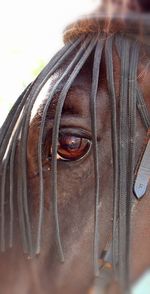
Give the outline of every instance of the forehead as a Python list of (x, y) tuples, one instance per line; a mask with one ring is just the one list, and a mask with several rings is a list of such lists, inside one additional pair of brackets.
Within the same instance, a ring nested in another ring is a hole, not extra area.
[[(91, 96), (91, 90), (92, 80), (94, 56), (93, 52), (85, 63), (77, 76), (70, 87), (66, 97), (63, 109), (63, 112), (70, 113), (75, 115), (79, 114), (86, 117), (89, 113), (89, 100)], [(100, 67), (99, 81), (98, 86), (97, 104), (98, 108), (101, 103), (101, 108), (108, 105), (108, 90), (106, 74), (105, 55), (103, 51)], [(116, 93), (118, 96), (119, 92), (120, 61), (118, 56), (114, 50), (114, 72)], [(68, 62), (67, 64), (63, 64), (62, 68), (57, 71), (51, 81), (50, 90), (61, 77), (67, 66)], [(65, 85), (66, 81), (69, 77), (68, 75), (67, 79), (59, 84), (56, 91), (56, 94), (53, 100), (56, 104), (62, 90)]]
[[(61, 114), (68, 115), (70, 114), (75, 116), (79, 115), (85, 117), (90, 116), (89, 101), (91, 95), (92, 75), (93, 71), (93, 67), (94, 53), (92, 53), (87, 60), (72, 84), (67, 94), (63, 108), (63, 113)], [(150, 73), (149, 68), (149, 61), (150, 63), (149, 55), (149, 51), (147, 47), (141, 45), (138, 67), (138, 71), (137, 78), (143, 92), (145, 100), (148, 105), (148, 109), (150, 106), (149, 93), (150, 89), (149, 82), (148, 83)], [(109, 110), (109, 102), (108, 87), (106, 74), (105, 53), (103, 49), (103, 51), (100, 66), (100, 70), (98, 91), (96, 100), (98, 113), (102, 115), (104, 111)], [(113, 70), (114, 78), (115, 92), (118, 102), (119, 100), (120, 89), (121, 79), (121, 62), (119, 54), (114, 45), (113, 50)], [(61, 81), (57, 88), (54, 96), (50, 105), (48, 113), (49, 118), (54, 118), (56, 105), (61, 92), (66, 83), (66, 82), (69, 77), (68, 75), (63, 81)], [(53, 87), (61, 77), (75, 55), (73, 53), (51, 78), (49, 82), (50, 86), (49, 85), (49, 93)], [(40, 107), (37, 117), (42, 115), (42, 111), (44, 107), (46, 99), (45, 100)]]

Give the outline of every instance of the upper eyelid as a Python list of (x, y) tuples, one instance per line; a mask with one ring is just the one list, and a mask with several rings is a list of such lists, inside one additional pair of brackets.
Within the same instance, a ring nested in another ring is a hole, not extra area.
[[(74, 127), (60, 126), (59, 133), (60, 134), (64, 134), (72, 136), (76, 136), (81, 138), (85, 138), (91, 141), (92, 141), (92, 134), (91, 132), (80, 127)], [(45, 132), (43, 133), (45, 133), (43, 137), (43, 144), (45, 140), (48, 134), (49, 134), (50, 137), (52, 137), (52, 131), (53, 133), (52, 127), (45, 128)], [(97, 139), (98, 143), (101, 139), (101, 138), (98, 134)]]
[(86, 130), (84, 130), (81, 128), (75, 128), (61, 127), (59, 131), (59, 134), (64, 134), (72, 136), (80, 137), (81, 138), (85, 138), (91, 140), (92, 140), (92, 138), (91, 133)]
[[(64, 126), (66, 127), (60, 127), (59, 133), (61, 133), (62, 131), (62, 133), (74, 136), (77, 136), (81, 138), (85, 138), (92, 141), (92, 134), (91, 132), (86, 130), (82, 128), (76, 127), (78, 128), (72, 127), (68, 127)], [(98, 143), (101, 139), (101, 138), (97, 133), (97, 141)]]
[[(59, 135), (63, 135), (74, 136), (81, 138), (84, 138), (89, 140), (92, 141), (92, 137), (90, 132), (86, 130), (81, 128), (69, 127), (61, 127), (60, 125), (59, 134)], [(43, 138), (43, 143), (41, 144), (44, 144), (47, 140), (51, 141), (52, 144), (51, 138), (52, 140), (52, 131), (53, 133), (52, 126), (51, 128), (47, 128), (44, 133)], [(58, 139), (59, 141), (59, 137), (58, 135)]]

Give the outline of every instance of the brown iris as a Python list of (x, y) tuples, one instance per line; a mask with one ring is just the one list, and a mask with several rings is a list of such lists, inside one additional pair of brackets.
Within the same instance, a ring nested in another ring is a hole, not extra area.
[(64, 134), (60, 134), (59, 138), (58, 147), (58, 152), (57, 150), (58, 155), (58, 159), (71, 160), (76, 160), (82, 158), (88, 151), (90, 147), (91, 143), (88, 139), (84, 138), (82, 138), (72, 135)]

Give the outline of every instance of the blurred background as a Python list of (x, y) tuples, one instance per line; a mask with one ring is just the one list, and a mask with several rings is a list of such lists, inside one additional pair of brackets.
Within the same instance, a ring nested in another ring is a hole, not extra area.
[[(78, 17), (78, 16), (91, 11), (97, 6), (100, 0), (77, 0), (73, 1), (67, 0), (28, 0), (24, 1), (18, 0), (6, 0), (1, 3), (0, 14), (0, 125), (1, 125), (14, 102), (26, 86), (33, 80), (54, 54), (63, 45), (62, 34), (64, 27)], [(147, 272), (134, 288), (131, 294), (150, 294), (150, 273)]]
[(0, 90), (0, 125), (1, 125), (8, 111), (21, 92), (26, 87), (28, 83), (32, 81), (46, 64), (57, 50), (62, 46), (62, 31), (66, 25), (78, 16), (92, 10), (100, 0), (78, 0), (74, 1), (64, 0), (41, 0), (43, 1), (29, 0), (24, 1), (18, 0), (6, 0), (1, 3), (0, 12)]

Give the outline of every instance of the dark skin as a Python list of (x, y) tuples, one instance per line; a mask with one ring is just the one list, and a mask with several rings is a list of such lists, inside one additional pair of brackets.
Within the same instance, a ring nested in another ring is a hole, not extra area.
[[(10, 293), (10, 288), (12, 294), (42, 293), (69, 294), (82, 294), (87, 293), (93, 284), (94, 280), (93, 269), (93, 256), (94, 216), (94, 179), (92, 146), (82, 153), (84, 156), (77, 160), (64, 161), (62, 156), (58, 155), (58, 203), (60, 227), (65, 259), (65, 264), (60, 264), (56, 248), (55, 237), (50, 190), (50, 183), (51, 163), (50, 159), (51, 151), (51, 129), (53, 124), (54, 112), (49, 110), (49, 115), (46, 124), (44, 147), (43, 163), (45, 194), (44, 223), (42, 237), (42, 246), (40, 255), (32, 259), (23, 254), (20, 244), (19, 235), (17, 230), (18, 224), (16, 218), (16, 246), (11, 250), (1, 255), (0, 260), (1, 264), (0, 271), (0, 292), (5, 294)], [(100, 174), (100, 197), (101, 201), (100, 210), (100, 252), (105, 248), (107, 240), (111, 234), (112, 224), (112, 189), (113, 185), (112, 181), (113, 177), (111, 143), (111, 131), (110, 108), (105, 71), (105, 62), (103, 58), (101, 69), (101, 73), (97, 101), (97, 127), (98, 131), (97, 135), (100, 154), (99, 158)], [(89, 100), (91, 88), (91, 74), (92, 64), (91, 59), (84, 67), (76, 79), (69, 92), (63, 110), (60, 129), (64, 130), (68, 137), (75, 135), (86, 139), (85, 146), (91, 139), (91, 126), (89, 104)], [(131, 254), (132, 258), (131, 269), (132, 280), (136, 279), (147, 269), (150, 264), (150, 257), (149, 253), (150, 243), (150, 233), (149, 235), (150, 221), (149, 215), (150, 207), (150, 188), (143, 199), (139, 202), (135, 200), (135, 205), (132, 214), (132, 249)], [(39, 202), (38, 200), (39, 178), (37, 164), (37, 146), (39, 130), (38, 126), (41, 119), (42, 107), (32, 121), (29, 130), (28, 147), (29, 199), (31, 206), (31, 213), (34, 226), (33, 236), (36, 232)], [(138, 115), (137, 128), (137, 141), (136, 158), (138, 159), (143, 149), (146, 133), (142, 123)], [(150, 110), (149, 90), (148, 74), (139, 78), (140, 83), (148, 109)], [(114, 68), (116, 93), (119, 94), (120, 65), (118, 57), (114, 52)], [(52, 82), (52, 85), (62, 73), (59, 71)], [(143, 63), (139, 63), (139, 74), (144, 68)]]

